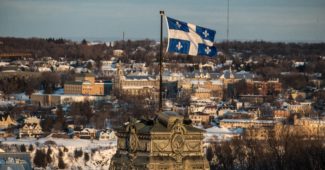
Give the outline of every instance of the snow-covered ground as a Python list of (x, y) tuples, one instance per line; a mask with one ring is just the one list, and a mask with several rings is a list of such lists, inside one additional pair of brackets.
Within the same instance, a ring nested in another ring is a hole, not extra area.
[(106, 147), (116, 145), (116, 140), (106, 140), (108, 141), (101, 140), (97, 140), (77, 139), (65, 139), (57, 138), (47, 137), (45, 138), (36, 139), (34, 138), (28, 138), (20, 139), (12, 138), (8, 138), (5, 140), (2, 138), (0, 138), (0, 141), (4, 144), (13, 145), (11, 144), (22, 145), (20, 144), (31, 145), (29, 144), (37, 145), (35, 144), (41, 145), (48, 141), (53, 141), (59, 146), (64, 146), (68, 148), (71, 147), (71, 148), (75, 148), (90, 149), (98, 147)]
[(205, 130), (206, 132), (204, 135), (204, 143), (208, 144), (212, 142), (222, 141), (227, 140), (231, 140), (232, 138), (240, 136), (243, 133), (243, 129), (241, 128), (227, 128), (214, 126), (210, 128), (205, 129), (201, 126), (194, 126), (196, 127)]
[[(31, 138), (25, 139), (21, 139), (9, 138), (5, 140), (0, 138), (1, 143), (5, 146), (15, 146), (15, 145), (19, 147), (24, 144), (28, 151), (29, 145), (33, 145), (35, 149), (31, 152), (32, 163), (35, 156), (36, 149), (40, 149), (46, 152), (49, 146), (45, 143), (55, 143), (54, 145), (50, 145), (52, 152), (51, 156), (52, 158), (52, 163), (48, 164), (48, 169), (57, 169), (59, 160), (59, 152), (60, 150), (64, 153), (62, 158), (66, 165), (66, 169), (108, 169), (109, 167), (111, 158), (115, 154), (117, 141), (115, 140), (102, 141), (96, 140), (74, 139), (63, 139), (48, 137), (44, 138), (38, 139)], [(76, 158), (74, 154), (75, 150), (81, 150), (82, 154), (81, 157)], [(85, 159), (86, 152), (89, 156), (89, 160)], [(52, 141), (54, 142), (47, 142)]]
[(16, 100), (23, 101), (28, 101), (29, 99), (29, 97), (24, 93), (18, 93), (11, 95), (14, 96)]
[(4, 107), (15, 106), (16, 102), (15, 104), (15, 101), (7, 100), (0, 100), (0, 107)]
[(15, 93), (10, 95), (10, 100), (8, 100), (0, 99), (0, 107), (7, 107), (14, 106), (18, 103), (20, 103), (24, 102), (29, 101), (29, 97), (24, 93)]

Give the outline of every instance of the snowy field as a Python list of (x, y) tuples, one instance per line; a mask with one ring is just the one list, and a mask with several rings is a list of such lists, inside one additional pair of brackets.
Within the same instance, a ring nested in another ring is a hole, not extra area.
[(101, 147), (112, 147), (116, 146), (116, 140), (108, 140), (104, 141), (104, 140), (101, 141), (97, 140), (77, 139), (65, 139), (57, 138), (47, 137), (45, 138), (36, 139), (34, 138), (27, 138), (23, 139), (9, 138), (5, 140), (3, 138), (1, 139), (0, 140), (2, 143), (3, 144), (14, 145), (12, 144), (20, 145), (24, 144), (25, 145), (31, 145), (29, 144), (36, 145), (41, 145), (48, 141), (53, 141), (55, 142), (57, 146), (63, 146), (67, 148), (71, 148), (90, 149)]

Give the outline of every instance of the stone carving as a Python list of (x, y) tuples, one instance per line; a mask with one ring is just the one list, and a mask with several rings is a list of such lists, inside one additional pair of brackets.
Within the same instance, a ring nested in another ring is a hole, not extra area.
[(171, 147), (174, 153), (178, 158), (181, 154), (182, 155), (184, 147), (185, 142), (184, 133), (186, 132), (185, 128), (179, 120), (176, 120), (174, 126), (172, 128), (173, 134), (172, 132), (171, 139)]
[(120, 140), (118, 140), (118, 148), (121, 149), (125, 149), (125, 142), (124, 138), (120, 138)]
[(172, 130), (174, 133), (178, 133), (185, 134), (186, 133), (186, 129), (185, 128), (180, 121), (181, 120), (176, 120), (172, 128)]
[(140, 150), (142, 151), (146, 151), (147, 149), (147, 142), (139, 142), (139, 146), (138, 144)]
[(168, 148), (169, 142), (158, 142), (160, 143), (153, 142), (154, 147), (159, 151), (166, 151), (167, 146)]
[(126, 146), (129, 152), (133, 153), (136, 152), (137, 149), (139, 144), (139, 140), (136, 133), (135, 123), (133, 120), (128, 127), (127, 125), (128, 136), (126, 142)]
[(136, 152), (138, 145), (138, 139), (136, 134), (135, 133), (131, 133), (129, 137), (129, 146), (128, 147), (129, 151), (134, 152)]
[(182, 154), (185, 142), (184, 138), (182, 134), (176, 134), (178, 133), (174, 134), (171, 141), (171, 145), (172, 149), (175, 154)]
[(188, 142), (187, 141), (186, 146), (189, 151), (200, 151), (200, 147), (201, 143), (199, 142)]

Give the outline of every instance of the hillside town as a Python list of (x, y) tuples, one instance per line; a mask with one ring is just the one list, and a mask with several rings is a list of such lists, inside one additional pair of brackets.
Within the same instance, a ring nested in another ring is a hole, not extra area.
[[(159, 97), (159, 64), (157, 58), (157, 50), (160, 44), (153, 41), (134, 42), (130, 41), (126, 42), (122, 41), (100, 44), (103, 52), (96, 58), (79, 57), (66, 55), (58, 56), (40, 56), (33, 52), (7, 52), (3, 49), (11, 48), (10, 44), (6, 46), (8, 39), (0, 39), (0, 72), (0, 130), (1, 149), (0, 158), (8, 164), (15, 164), (26, 169), (48, 167), (61, 169), (86, 166), (86, 170), (97, 166), (99, 154), (107, 161), (100, 166), (105, 169), (109, 167), (110, 161), (118, 145), (117, 140), (120, 126), (126, 122), (132, 123), (134, 118), (145, 122), (155, 120)], [(282, 138), (284, 134), (308, 139), (325, 139), (325, 83), (324, 79), (325, 53), (300, 56), (284, 54), (268, 54), (270, 50), (266, 48), (252, 51), (241, 47), (246, 43), (235, 44), (228, 50), (220, 50), (216, 58), (199, 58), (166, 54), (163, 64), (162, 85), (163, 111), (169, 114), (176, 112), (188, 120), (193, 127), (204, 131), (203, 144), (207, 156), (217, 148), (210, 147), (219, 143), (240, 140), (265, 141)], [(85, 41), (73, 46), (79, 46), (87, 50), (95, 49), (97, 43)], [(218, 159), (216, 154), (207, 159), (212, 168)], [(282, 44), (286, 49), (293, 45)], [(160, 114), (158, 120), (164, 120)]]

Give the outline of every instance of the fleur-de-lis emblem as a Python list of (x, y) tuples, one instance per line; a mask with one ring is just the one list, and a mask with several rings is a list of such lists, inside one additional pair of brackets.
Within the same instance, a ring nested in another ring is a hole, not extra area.
[(182, 42), (178, 42), (178, 44), (176, 46), (177, 49), (179, 50), (183, 47), (181, 43)]
[(209, 35), (209, 34), (206, 29), (203, 33), (203, 34), (205, 37), (206, 39)]
[(177, 21), (176, 20), (176, 24), (179, 29), (181, 26), (181, 24)]
[(209, 54), (211, 51), (212, 50), (208, 47), (207, 46), (205, 50), (206, 54)]

